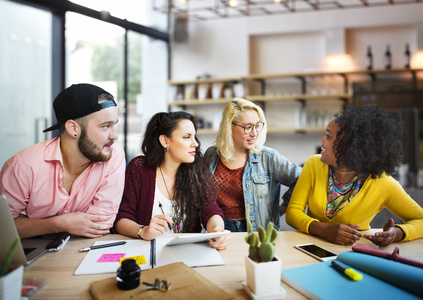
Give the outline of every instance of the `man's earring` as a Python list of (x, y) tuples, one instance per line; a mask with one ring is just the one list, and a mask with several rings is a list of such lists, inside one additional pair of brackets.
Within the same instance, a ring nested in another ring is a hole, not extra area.
[(77, 134), (74, 134), (74, 137), (77, 137)]

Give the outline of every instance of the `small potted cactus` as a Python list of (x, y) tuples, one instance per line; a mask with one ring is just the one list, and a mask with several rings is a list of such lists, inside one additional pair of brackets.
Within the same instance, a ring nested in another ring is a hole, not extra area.
[(277, 231), (274, 227), (272, 222), (268, 222), (266, 231), (261, 225), (258, 229), (258, 235), (256, 232), (252, 232), (252, 226), (249, 217), (249, 205), (247, 205), (246, 210), (247, 230), (248, 234), (245, 238), (246, 242), (250, 245), (249, 250), (249, 254), (245, 256), (246, 272), (247, 279), (246, 283), (251, 292), (256, 295), (265, 294), (280, 293), (281, 289), (280, 285), (282, 265), (282, 261), (275, 256), (275, 241), (277, 237)]

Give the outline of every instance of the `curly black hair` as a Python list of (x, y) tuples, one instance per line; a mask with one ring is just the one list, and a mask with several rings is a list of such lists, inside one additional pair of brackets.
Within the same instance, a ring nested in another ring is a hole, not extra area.
[(351, 106), (347, 107), (344, 112), (335, 115), (335, 121), (339, 127), (334, 144), (335, 155), (338, 167), (342, 166), (346, 168), (374, 178), (380, 177), (383, 173), (392, 174), (402, 162), (403, 158), (403, 143), (405, 142), (406, 132), (405, 125), (399, 116), (390, 114), (386, 112), (376, 105), (372, 104), (357, 108)]

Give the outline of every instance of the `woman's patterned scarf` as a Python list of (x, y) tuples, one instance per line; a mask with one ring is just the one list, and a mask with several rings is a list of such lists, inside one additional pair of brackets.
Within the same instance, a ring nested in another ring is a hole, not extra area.
[(346, 206), (359, 191), (363, 185), (366, 179), (364, 175), (360, 174), (354, 177), (350, 183), (344, 184), (339, 183), (336, 179), (335, 175), (335, 171), (333, 167), (329, 165), (328, 180), (328, 189), (326, 211), (326, 216), (330, 219), (340, 210)]

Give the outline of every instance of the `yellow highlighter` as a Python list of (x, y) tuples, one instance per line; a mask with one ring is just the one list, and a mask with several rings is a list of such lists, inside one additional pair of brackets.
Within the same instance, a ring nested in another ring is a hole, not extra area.
[(349, 277), (354, 281), (358, 281), (362, 279), (363, 277), (363, 275), (359, 273), (347, 265), (346, 265), (338, 260), (333, 260), (331, 263), (333, 267), (339, 271), (343, 274), (347, 275)]

